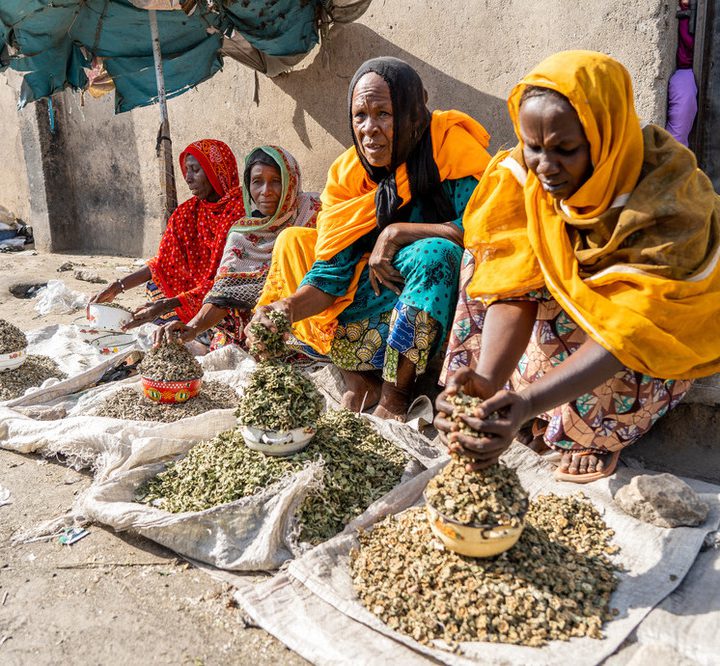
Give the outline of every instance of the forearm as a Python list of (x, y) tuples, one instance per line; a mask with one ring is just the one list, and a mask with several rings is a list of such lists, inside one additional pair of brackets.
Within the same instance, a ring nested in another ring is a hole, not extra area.
[(463, 245), (463, 233), (462, 229), (452, 222), (448, 222), (439, 224), (419, 223), (408, 223), (400, 222), (392, 225), (394, 233), (394, 239), (397, 244), (401, 246), (406, 246), (418, 240), (435, 237), (449, 240), (462, 247)]
[(532, 417), (545, 412), (559, 405), (570, 402), (593, 390), (619, 372), (623, 366), (621, 362), (596, 342), (589, 338), (581, 347), (560, 364), (545, 374), (520, 393), (529, 402)]
[(205, 303), (198, 313), (188, 323), (188, 327), (192, 328), (196, 336), (208, 330), (216, 325), (227, 316), (228, 310), (209, 303)]
[(151, 272), (149, 267), (146, 265), (122, 279), (117, 280), (123, 291), (127, 291), (147, 282), (151, 279)]
[(330, 307), (335, 301), (337, 297), (326, 293), (317, 288), (310, 285), (301, 285), (293, 295), (279, 302), (290, 322), (294, 323), (318, 314)]
[(510, 378), (528, 344), (536, 318), (538, 305), (536, 301), (507, 301), (493, 303), (487, 310), (483, 327), (481, 351), (475, 371), (489, 382), (494, 392), (500, 390)]

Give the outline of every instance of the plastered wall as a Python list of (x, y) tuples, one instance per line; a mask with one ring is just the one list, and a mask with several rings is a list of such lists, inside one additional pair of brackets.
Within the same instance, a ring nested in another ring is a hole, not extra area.
[[(674, 65), (675, 30), (674, 3), (655, 0), (375, 0), (359, 22), (333, 29), (325, 43), (325, 53), (313, 52), (294, 72), (270, 80), (260, 75), (255, 104), (255, 73), (228, 59), (222, 72), (196, 89), (168, 102), (175, 156), (193, 139), (209, 137), (225, 140), (240, 159), (254, 146), (264, 143), (279, 143), (291, 150), (302, 165), (305, 189), (321, 190), (329, 164), (350, 142), (346, 106), (347, 84), (358, 65), (370, 56), (393, 55), (409, 61), (423, 76), (432, 108), (457, 108), (472, 114), (491, 131), (493, 150), (514, 141), (505, 108), (505, 96), (520, 77), (546, 55), (568, 48), (586, 48), (604, 51), (623, 61), (634, 78), (638, 111), (647, 120), (664, 123), (667, 81)], [(66, 92), (61, 103), (64, 163), (69, 172), (60, 186), (72, 190), (75, 220), (65, 225), (57, 246), (134, 255), (154, 253), (161, 230), (158, 168), (154, 152), (160, 115), (154, 106), (113, 117), (111, 99), (89, 100), (80, 108), (78, 97)], [(182, 201), (190, 195), (178, 172), (178, 199)], [(6, 93), (0, 85), (0, 104), (4, 110)]]

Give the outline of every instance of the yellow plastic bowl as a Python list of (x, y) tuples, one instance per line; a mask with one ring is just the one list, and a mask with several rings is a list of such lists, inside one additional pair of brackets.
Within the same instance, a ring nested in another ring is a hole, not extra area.
[(513, 547), (520, 537), (524, 528), (524, 517), (519, 527), (464, 525), (441, 514), (426, 501), (426, 511), (432, 532), (439, 538), (448, 549), (465, 556), (481, 558), (493, 557)]

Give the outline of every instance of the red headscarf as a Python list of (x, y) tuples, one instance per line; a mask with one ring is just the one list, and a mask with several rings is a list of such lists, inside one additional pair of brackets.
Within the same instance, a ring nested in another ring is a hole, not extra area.
[(213, 203), (194, 196), (179, 206), (170, 217), (156, 257), (148, 261), (153, 280), (167, 298), (179, 298), (180, 304), (175, 311), (184, 322), (190, 321), (200, 309), (203, 299), (213, 284), (213, 279), (219, 265), (228, 231), (235, 222), (245, 215), (245, 210), (236, 159), (226, 144), (218, 140), (206, 139), (191, 143), (181, 154), (179, 160), (182, 173), (186, 174), (185, 161), (189, 154), (196, 158), (214, 189), (221, 197), (219, 201)]

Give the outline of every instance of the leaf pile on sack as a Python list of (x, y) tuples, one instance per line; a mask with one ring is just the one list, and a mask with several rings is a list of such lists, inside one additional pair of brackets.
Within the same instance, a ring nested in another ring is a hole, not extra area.
[(199, 415), (212, 410), (235, 408), (238, 403), (238, 395), (230, 386), (218, 381), (205, 381), (202, 386), (198, 395), (191, 399), (181, 403), (161, 403), (153, 401), (144, 396), (139, 390), (131, 387), (125, 387), (110, 396), (94, 411), (92, 415), (128, 420), (164, 422), (168, 423)]
[(139, 490), (138, 499), (171, 512), (200, 511), (252, 495), (268, 487), (313, 461), (322, 461), (322, 484), (310, 491), (300, 506), (297, 515), (300, 540), (317, 544), (335, 535), (370, 505), (398, 484), (401, 479), (407, 460), (406, 454), (376, 432), (368, 422), (349, 411), (326, 411), (317, 420), (317, 433), (306, 449), (289, 458), (275, 458), (247, 448), (239, 431), (228, 431), (196, 446), (180, 461), (168, 465), (166, 469)]
[(149, 350), (144, 357), (138, 367), (139, 375), (157, 381), (186, 381), (203, 377), (202, 366), (182, 342), (172, 341)]
[(268, 361), (259, 364), (250, 377), (242, 399), (239, 404), (236, 414), (241, 424), (267, 430), (286, 432), (291, 430), (315, 425), (323, 407), (323, 398), (311, 380), (292, 366), (285, 363)]
[(387, 517), (368, 532), (359, 534), (359, 547), (351, 552), (350, 566), (353, 585), (362, 604), (390, 627), (426, 645), (439, 639), (452, 647), (462, 642), (488, 641), (538, 647), (552, 640), (568, 640), (574, 637), (603, 638), (602, 625), (614, 617), (609, 600), (617, 584), (616, 569), (608, 556), (618, 550), (608, 542), (613, 534), (592, 504), (581, 497), (542, 496), (531, 502), (524, 531), (515, 546), (494, 558), (471, 558), (445, 549), (432, 532), (424, 508), (412, 508), (396, 516)]
[(6, 320), (0, 319), (0, 354), (6, 354), (20, 351), (28, 347), (28, 342), (24, 332)]

